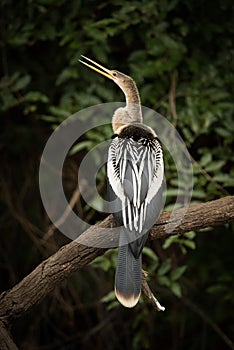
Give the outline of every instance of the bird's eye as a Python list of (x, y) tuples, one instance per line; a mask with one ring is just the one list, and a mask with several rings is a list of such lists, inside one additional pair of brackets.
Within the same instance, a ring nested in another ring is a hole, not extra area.
[(118, 73), (114, 72), (111, 74), (115, 77), (118, 75), (116, 74)]

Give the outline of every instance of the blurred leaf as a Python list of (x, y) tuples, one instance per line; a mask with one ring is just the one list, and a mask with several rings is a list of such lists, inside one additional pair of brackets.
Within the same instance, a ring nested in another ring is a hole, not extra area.
[(163, 249), (166, 249), (172, 245), (170, 244), (174, 244), (173, 243), (178, 241), (178, 237), (176, 236), (170, 236), (166, 238), (163, 244)]
[(203, 167), (207, 166), (212, 160), (212, 154), (209, 152), (207, 152), (207, 153), (203, 155), (199, 162), (199, 164)]
[(112, 291), (110, 292), (104, 296), (101, 300), (102, 302), (107, 303), (114, 301), (116, 298), (115, 293), (116, 292)]
[(60, 118), (61, 118), (61, 120), (65, 119), (71, 115), (71, 113), (69, 111), (61, 109), (61, 108), (53, 106), (52, 105), (49, 109), (51, 113)]
[(196, 247), (196, 245), (194, 241), (187, 240), (183, 240), (185, 241), (183, 242), (185, 246), (191, 249), (195, 249)]
[(104, 255), (104, 256), (97, 257), (96, 259), (92, 261), (90, 265), (91, 265), (95, 268), (99, 268), (105, 271), (108, 271), (111, 266), (111, 263), (109, 259)]
[(170, 280), (167, 276), (163, 276), (159, 275), (161, 276), (157, 276), (157, 281), (160, 285), (169, 287), (171, 284)]
[(157, 272), (158, 276), (162, 276), (164, 275), (170, 270), (171, 266), (171, 259), (169, 258), (165, 260), (160, 266)]
[(93, 144), (92, 141), (91, 141), (85, 140), (87, 141), (82, 141), (77, 144), (73, 146), (69, 152), (69, 154), (70, 156), (75, 154), (82, 150), (87, 149), (89, 150)]
[(155, 262), (158, 262), (158, 258), (154, 251), (148, 247), (144, 247), (143, 250), (143, 252), (142, 253), (147, 256)]
[(170, 275), (171, 280), (174, 281), (178, 280), (183, 274), (187, 268), (187, 266), (185, 265), (178, 267), (173, 270)]
[(24, 101), (31, 102), (37, 102), (48, 103), (49, 101), (48, 97), (40, 92), (38, 91), (32, 91), (28, 92), (28, 93), (24, 95)]
[(197, 198), (206, 198), (207, 194), (202, 190), (193, 190), (192, 195), (192, 197)]
[(170, 285), (170, 287), (171, 291), (178, 297), (180, 298), (182, 296), (181, 287), (179, 284), (180, 283), (174, 282)]
[(31, 79), (30, 75), (26, 75), (24, 76), (23, 76), (17, 80), (14, 84), (12, 88), (12, 91), (16, 91), (21, 90), (28, 86), (29, 82), (30, 84)]
[(207, 172), (213, 172), (217, 170), (221, 170), (221, 169), (225, 163), (225, 161), (221, 160), (219, 161), (212, 161), (209, 165), (208, 164), (205, 168)]
[(191, 239), (194, 239), (196, 235), (197, 234), (193, 231), (189, 231), (191, 232), (186, 232), (184, 235), (184, 237)]
[(60, 74), (58, 77), (56, 81), (56, 85), (60, 85), (71, 79), (78, 79), (79, 74), (78, 73), (78, 68), (74, 67), (66, 67)]

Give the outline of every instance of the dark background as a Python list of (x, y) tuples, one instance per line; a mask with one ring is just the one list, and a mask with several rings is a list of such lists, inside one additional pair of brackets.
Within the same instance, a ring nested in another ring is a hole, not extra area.
[[(233, 1), (185, 1), (105, 1), (53, 0), (19, 1), (2, 0), (0, 7), (0, 51), (1, 59), (0, 100), (1, 122), (0, 145), (1, 158), (0, 177), (1, 184), (0, 245), (0, 291), (11, 288), (41, 262), (69, 240), (56, 230), (48, 235), (50, 222), (41, 203), (38, 181), (38, 168), (43, 147), (55, 127), (73, 113), (97, 103), (123, 101), (123, 95), (114, 84), (78, 63), (81, 53), (112, 69), (116, 69), (132, 76), (138, 85), (143, 105), (155, 109), (169, 120), (181, 134), (193, 159), (194, 167), (194, 189), (192, 203), (204, 202), (231, 194), (234, 186), (233, 150), (234, 130), (233, 106), (234, 84), (234, 48)], [(19, 349), (158, 349), (223, 350), (231, 348), (224, 341), (225, 335), (230, 338), (234, 335), (233, 251), (234, 239), (232, 224), (202, 232), (191, 232), (183, 237), (150, 243), (144, 254), (144, 268), (150, 272), (150, 286), (167, 310), (163, 313), (156, 313), (144, 298), (134, 309), (128, 310), (116, 303), (112, 293), (116, 252), (111, 250), (90, 266), (75, 274), (28, 314), (13, 324), (12, 332)], [(101, 140), (111, 138), (111, 126), (85, 134), (74, 154), (67, 158), (64, 168), (64, 188), (69, 200), (76, 187), (77, 171), (83, 155)], [(169, 155), (165, 154), (167, 189), (166, 211), (170, 209), (177, 195), (176, 169)], [(89, 208), (80, 197), (73, 209), (88, 222), (94, 223), (105, 217)], [(98, 190), (104, 195), (104, 170), (97, 179)]]

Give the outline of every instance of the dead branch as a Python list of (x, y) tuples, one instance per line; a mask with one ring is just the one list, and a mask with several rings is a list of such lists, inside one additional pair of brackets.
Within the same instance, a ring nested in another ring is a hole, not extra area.
[[(95, 258), (104, 253), (105, 249), (94, 247), (90, 247), (83, 245), (88, 237), (95, 237), (97, 243), (101, 241), (104, 245), (107, 241), (115, 239), (111, 230), (114, 224), (113, 216), (108, 216), (103, 222), (88, 229), (78, 242), (73, 241), (59, 249), (56, 253), (44, 261), (34, 270), (15, 286), (11, 289), (0, 294), (0, 320), (6, 323), (22, 316), (36, 304), (40, 303), (46, 295), (74, 272), (88, 264)], [(182, 234), (192, 230), (196, 230), (210, 226), (214, 226), (226, 224), (234, 221), (234, 196), (228, 196), (223, 198), (213, 201), (188, 207), (181, 222), (179, 222), (183, 208), (177, 210), (172, 213), (166, 212), (162, 213), (156, 225), (151, 229), (150, 236), (152, 240), (165, 237), (174, 234)], [(103, 235), (99, 228), (110, 228), (110, 235)]]
[(3, 350), (17, 350), (18, 348), (12, 339), (12, 338), (4, 322), (0, 321), (0, 349)]
[(156, 311), (165, 311), (165, 307), (162, 306), (152, 292), (147, 282), (147, 275), (148, 275), (146, 271), (142, 270), (142, 291), (145, 295), (153, 307)]

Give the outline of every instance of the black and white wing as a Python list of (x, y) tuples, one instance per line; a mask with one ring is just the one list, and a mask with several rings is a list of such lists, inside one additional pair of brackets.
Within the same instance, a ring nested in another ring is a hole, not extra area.
[(109, 150), (108, 156), (107, 173), (110, 187), (109, 192), (109, 199), (113, 201), (112, 212), (117, 222), (125, 227), (128, 238), (128, 243), (132, 242), (131, 246), (138, 256), (141, 252), (145, 239), (141, 242), (141, 238), (146, 234), (156, 221), (161, 209), (162, 203), (162, 189), (164, 168), (163, 163), (163, 157), (161, 145), (157, 138), (150, 140), (142, 138), (135, 142), (132, 138), (123, 138), (115, 137), (112, 141)]

